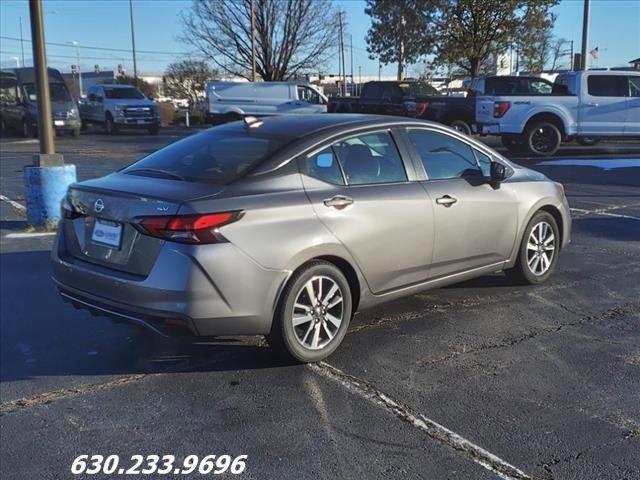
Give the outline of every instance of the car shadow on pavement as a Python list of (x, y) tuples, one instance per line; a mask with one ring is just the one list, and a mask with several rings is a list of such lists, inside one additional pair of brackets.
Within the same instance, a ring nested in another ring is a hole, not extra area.
[(630, 241), (640, 241), (640, 220), (633, 218), (607, 217), (594, 217), (587, 218), (582, 217), (573, 222), (574, 231), (582, 233), (591, 236), (610, 240), (627, 242)]

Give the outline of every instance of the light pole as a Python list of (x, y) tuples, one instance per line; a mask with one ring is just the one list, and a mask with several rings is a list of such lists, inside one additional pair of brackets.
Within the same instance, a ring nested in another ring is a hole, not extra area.
[(80, 98), (82, 98), (83, 92), (83, 84), (81, 68), (80, 61), (80, 54), (79, 45), (77, 41), (72, 41), (74, 42), (69, 42), (76, 48), (77, 66), (78, 72), (79, 88), (79, 92)]
[(20, 39), (21, 49), (22, 65), (24, 68), (25, 64), (24, 49), (23, 37), (22, 20), (22, 16), (19, 17), (20, 23)]
[(589, 31), (589, 20), (590, 0), (584, 0), (583, 20), (582, 41), (581, 57), (581, 61), (580, 70), (587, 70), (587, 55)]
[(133, 59), (134, 79), (134, 83), (137, 87), (137, 65), (136, 60), (135, 41), (134, 28), (133, 5), (133, 1), (129, 0), (130, 6), (130, 23), (131, 29), (132, 51)]
[(12, 57), (10, 58), (16, 61), (16, 67), (19, 68), (20, 66), (20, 61), (19, 57)]

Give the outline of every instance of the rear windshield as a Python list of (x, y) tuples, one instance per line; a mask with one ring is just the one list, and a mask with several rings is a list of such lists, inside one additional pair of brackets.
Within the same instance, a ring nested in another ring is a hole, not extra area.
[(176, 142), (156, 152), (125, 168), (122, 172), (127, 174), (149, 176), (195, 182), (222, 184), (230, 183), (282, 147), (288, 139), (271, 135), (265, 135), (239, 125), (228, 125), (211, 129)]
[(104, 88), (105, 95), (107, 99), (143, 99), (145, 98), (143, 94), (135, 88), (108, 88)]
[(417, 97), (432, 96), (438, 96), (439, 92), (432, 86), (426, 83), (422, 82), (413, 82), (411, 83), (400, 83), (398, 84), (405, 94), (405, 95), (412, 94)]

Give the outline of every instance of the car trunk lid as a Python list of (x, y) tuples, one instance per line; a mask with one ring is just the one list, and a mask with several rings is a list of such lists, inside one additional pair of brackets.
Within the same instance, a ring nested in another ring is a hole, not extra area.
[(74, 211), (73, 218), (64, 218), (63, 224), (66, 252), (74, 258), (135, 275), (145, 276), (149, 274), (165, 240), (142, 234), (134, 225), (143, 217), (175, 215), (183, 202), (219, 194), (225, 186), (178, 181), (148, 176), (116, 173), (108, 176), (74, 185), (69, 189), (68, 200)]

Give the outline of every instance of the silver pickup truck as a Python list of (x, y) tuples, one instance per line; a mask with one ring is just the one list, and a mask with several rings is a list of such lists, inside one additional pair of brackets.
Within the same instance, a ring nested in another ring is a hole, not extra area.
[(117, 134), (121, 128), (128, 128), (145, 129), (152, 134), (158, 134), (160, 124), (158, 108), (155, 102), (147, 98), (134, 86), (126, 85), (107, 84), (91, 86), (88, 92), (87, 98), (79, 103), (80, 116), (83, 130), (85, 130), (88, 124), (101, 124), (109, 134)]

